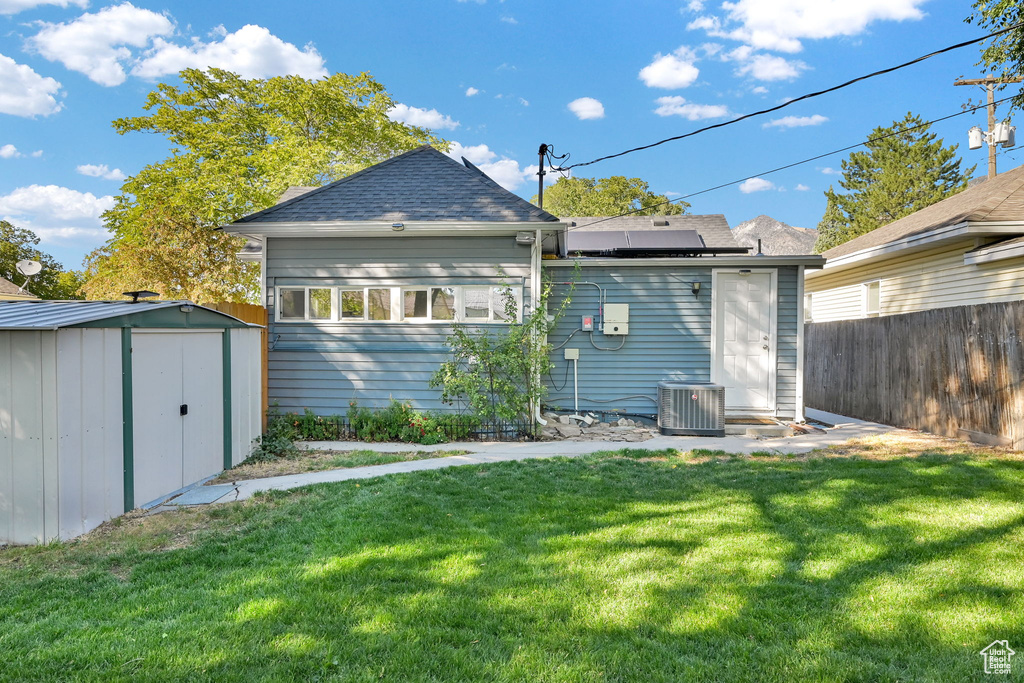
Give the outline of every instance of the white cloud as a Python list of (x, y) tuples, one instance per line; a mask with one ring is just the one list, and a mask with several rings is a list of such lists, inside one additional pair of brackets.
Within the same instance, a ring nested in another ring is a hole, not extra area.
[(761, 127), (768, 128), (773, 127), (789, 129), (790, 128), (814, 126), (821, 125), (829, 120), (826, 116), (816, 115), (802, 117), (798, 116), (787, 116), (777, 119), (772, 119)]
[(220, 25), (213, 33), (219, 38), (208, 42), (195, 38), (187, 45), (180, 45), (169, 40), (175, 33), (175, 26), (170, 16), (136, 7), (127, 1), (92, 13), (86, 13), (72, 21), (64, 23), (40, 22), (42, 29), (26, 43), (45, 58), (62, 63), (69, 69), (83, 73), (96, 83), (113, 87), (124, 82), (128, 74), (143, 78), (155, 78), (176, 73), (183, 69), (217, 67), (232, 71), (246, 78), (262, 78), (280, 75), (295, 74), (309, 78), (320, 78), (328, 75), (323, 59), (313, 46), (308, 45), (301, 49), (271, 34), (268, 29), (255, 25), (246, 25), (231, 34)]
[(501, 17), (499, 21), (513, 25), (517, 25), (519, 23), (514, 17), (506, 15)]
[(739, 189), (742, 193), (747, 194), (755, 192), (771, 190), (776, 189), (776, 186), (770, 181), (757, 177), (750, 178), (739, 184)]
[(468, 87), (465, 93), (466, 97), (471, 97), (476, 95), (480, 93), (480, 90), (474, 87)]
[(38, 158), (43, 156), (43, 150), (37, 150), (32, 152), (30, 156), (34, 158)]
[(125, 180), (127, 176), (119, 168), (111, 169), (105, 164), (98, 165), (87, 164), (77, 166), (76, 171), (84, 176), (103, 178), (101, 179), (120, 181)]
[(96, 240), (106, 237), (108, 233), (101, 225), (100, 214), (114, 206), (114, 198), (108, 195), (100, 197), (55, 185), (31, 185), (18, 188), (6, 195), (0, 195), (0, 216), (16, 225), (32, 230), (47, 244), (59, 244), (71, 241)]
[(819, 169), (822, 174), (829, 175), (841, 175), (841, 171), (835, 169), (830, 167), (823, 167)]
[(529, 106), (529, 101), (522, 97), (518, 97), (518, 102), (523, 106)]
[(690, 0), (687, 6), (687, 9), (692, 12), (701, 12), (704, 8), (704, 3), (700, 0)]
[(605, 116), (604, 106), (599, 100), (589, 97), (581, 97), (569, 103), (568, 107), (571, 112), (576, 115), (578, 119), (583, 120), (600, 119)]
[(6, 144), (0, 147), (0, 158), (8, 159), (21, 157), (22, 155), (13, 144)]
[(671, 54), (666, 55), (656, 54), (652, 63), (642, 69), (639, 73), (639, 78), (649, 87), (669, 89), (685, 88), (692, 84), (699, 76), (699, 71), (694, 64), (697, 60), (697, 54), (687, 46), (682, 46)]
[(286, 75), (295, 75), (312, 79), (325, 78), (328, 74), (323, 58), (313, 46), (308, 44), (302, 49), (275, 36), (265, 27), (249, 24), (230, 34), (221, 25), (216, 32), (222, 36), (219, 41), (205, 42), (196, 39), (188, 46), (177, 45), (158, 37), (151, 48), (132, 70), (133, 75), (144, 78), (153, 78), (176, 73), (185, 68), (205, 69), (212, 66), (235, 72), (245, 78), (264, 78)]
[(130, 47), (141, 48), (147, 46), (153, 37), (171, 35), (174, 31), (174, 25), (168, 17), (152, 11), (135, 7), (128, 2), (105, 8), (96, 13), (87, 13), (68, 23), (53, 23), (41, 22), (42, 29), (28, 40), (28, 44), (49, 60), (62, 62), (69, 69), (83, 73), (96, 83), (107, 86), (115, 86), (125, 81), (126, 73), (122, 63), (132, 59)]
[(727, 117), (729, 113), (727, 105), (707, 105), (688, 103), (682, 96), (667, 96), (656, 99), (658, 106), (654, 111), (657, 115), (665, 117), (670, 116), (680, 116), (692, 121), (704, 119)]
[(689, 24), (688, 28), (705, 30), (712, 36), (725, 37), (742, 42), (756, 48), (795, 53), (802, 49), (801, 40), (831, 38), (839, 36), (853, 36), (862, 33), (871, 22), (915, 20), (921, 19), (924, 15), (919, 8), (928, 0), (860, 0), (853, 2), (846, 0), (736, 0), (732, 2), (723, 2), (721, 6), (726, 12), (725, 17), (701, 17)]
[(801, 183), (796, 185), (795, 190), (800, 191), (809, 191), (810, 187)]
[(777, 56), (762, 54), (751, 54), (745, 46), (732, 51), (727, 58), (741, 63), (736, 70), (736, 76), (749, 76), (757, 80), (767, 82), (794, 79), (803, 71), (809, 68), (804, 62), (797, 60), (790, 61)]
[(388, 111), (388, 116), (391, 120), (414, 126), (427, 128), (435, 130), (452, 130), (458, 127), (460, 123), (434, 109), (427, 110), (422, 108), (413, 107), (403, 104), (397, 104)]
[(752, 88), (751, 92), (755, 94), (766, 94), (770, 91), (766, 87), (762, 86), (757, 86)]
[(53, 78), (40, 76), (27, 65), (20, 64), (0, 53), (0, 113), (27, 117), (46, 116), (59, 112), (63, 105), (54, 97), (60, 92), (61, 84)]
[(0, 0), (0, 15), (12, 15), (42, 5), (57, 5), (63, 8), (74, 5), (84, 8), (88, 6), (88, 0)]

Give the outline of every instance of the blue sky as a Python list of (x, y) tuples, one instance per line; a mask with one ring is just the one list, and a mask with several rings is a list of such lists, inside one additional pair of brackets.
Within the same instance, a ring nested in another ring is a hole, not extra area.
[[(536, 193), (536, 151), (542, 141), (582, 162), (730, 119), (983, 34), (977, 27), (963, 23), (971, 3), (948, 0), (771, 0), (702, 1), (383, 0), (323, 3), (195, 3), (142, 0), (107, 4), (83, 0), (0, 0), (0, 217), (39, 233), (45, 249), (69, 267), (80, 267), (83, 255), (106, 240), (99, 214), (110, 206), (123, 178), (168, 155), (164, 139), (142, 134), (117, 136), (109, 124), (116, 117), (139, 114), (147, 92), (185, 67), (219, 66), (256, 78), (294, 72), (312, 78), (335, 72), (370, 72), (400, 103), (391, 116), (431, 127), (505, 186), (527, 198)], [(766, 116), (577, 170), (579, 176), (642, 176), (656, 192), (681, 196), (754, 175), (757, 179), (690, 198), (693, 213), (724, 213), (731, 226), (763, 213), (796, 226), (815, 227), (824, 209), (823, 191), (836, 180), (843, 153), (768, 176), (766, 170), (864, 140), (873, 127), (889, 124), (910, 111), (929, 120), (952, 114), (981, 91), (951, 85), (958, 76), (978, 76), (978, 47), (971, 46)], [(966, 150), (966, 130), (985, 121), (981, 111), (938, 124), (933, 129), (949, 143), (958, 143), (967, 166), (985, 167), (983, 152)], [(1000, 157), (1000, 171), (1019, 165), (1013, 150)]]

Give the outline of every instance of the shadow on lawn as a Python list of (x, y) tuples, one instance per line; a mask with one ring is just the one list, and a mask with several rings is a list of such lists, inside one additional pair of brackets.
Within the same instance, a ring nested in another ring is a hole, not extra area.
[[(537, 461), (443, 471), (313, 488), (292, 500), (278, 496), (273, 517), (262, 517), (242, 535), (219, 537), (217, 553), (197, 547), (139, 560), (126, 587), (96, 586), (110, 603), (109, 619), (159, 647), (142, 646), (135, 666), (117, 675), (190, 679), (238, 677), (416, 680), (957, 680), (981, 673), (980, 649), (996, 638), (1023, 643), (1021, 464), (947, 455), (891, 461), (713, 462), (673, 469), (670, 464), (614, 459)], [(32, 655), (53, 671), (75, 654), (67, 635)], [(201, 576), (205, 601), (187, 606), (174, 601), (175, 589), (193, 588)], [(204, 630), (202, 639), (189, 638), (190, 629)]]

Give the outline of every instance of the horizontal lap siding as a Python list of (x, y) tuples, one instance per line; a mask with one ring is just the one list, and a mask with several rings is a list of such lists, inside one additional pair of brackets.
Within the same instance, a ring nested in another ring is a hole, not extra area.
[[(397, 238), (269, 238), (267, 242), (267, 274), (270, 341), (268, 390), (270, 403), (283, 411), (309, 409), (320, 415), (345, 413), (353, 400), (366, 407), (385, 407), (390, 399), (411, 401), (419, 409), (449, 409), (440, 402), (440, 392), (427, 384), (448, 353), (444, 344), (451, 327), (441, 324), (391, 323), (275, 323), (273, 287), (291, 285), (351, 286), (426, 284), (507, 284), (529, 286), (531, 248), (515, 244), (513, 237)], [(523, 293), (528, 302), (528, 288)]]
[[(629, 332), (620, 351), (596, 350), (588, 333), (577, 332), (567, 345), (552, 352), (553, 370), (545, 380), (549, 394), (548, 403), (565, 410), (573, 407), (572, 361), (564, 360), (564, 348), (579, 348), (578, 381), (581, 410), (616, 410), (644, 414), (656, 414), (657, 383), (664, 380), (709, 382), (711, 373), (711, 267), (649, 267), (626, 266), (622, 267), (585, 267), (577, 280), (596, 282), (606, 290), (606, 303), (629, 303)], [(776, 386), (778, 417), (793, 418), (796, 409), (798, 304), (796, 267), (778, 268), (778, 316)], [(590, 285), (576, 284), (571, 303), (548, 342), (559, 347), (573, 330), (579, 328), (582, 315), (598, 315), (598, 290)], [(616, 347), (623, 337), (603, 335), (598, 328), (592, 338), (598, 347)], [(547, 270), (553, 281), (566, 281), (572, 278), (572, 269), (562, 267)], [(550, 310), (554, 310), (569, 288), (557, 284)], [(702, 282), (699, 297), (694, 297), (690, 288), (693, 281)]]
[[(630, 267), (586, 267), (579, 273), (578, 280), (599, 283), (606, 291), (606, 304), (629, 304), (629, 334), (624, 337), (604, 335), (598, 328), (593, 335), (594, 342), (600, 347), (614, 347), (624, 340), (622, 349), (617, 351), (599, 351), (591, 344), (588, 333), (578, 332), (564, 348), (578, 348), (580, 352), (578, 375), (581, 410), (613, 410), (652, 415), (656, 413), (657, 383), (666, 379), (706, 382), (710, 379), (711, 268)], [(596, 324), (598, 311), (598, 290), (591, 285), (577, 284), (569, 307), (549, 339), (553, 346), (560, 346), (574, 329), (579, 329), (582, 315), (594, 315)], [(563, 348), (552, 352), (554, 367), (546, 382), (549, 389), (549, 403), (563, 409), (571, 409), (573, 405), (572, 361), (565, 361)], [(568, 280), (573, 276), (570, 268), (550, 268), (552, 280)], [(554, 301), (548, 309), (554, 309), (568, 288), (556, 285)], [(703, 282), (699, 298), (692, 296), (690, 283), (695, 280)], [(625, 398), (638, 394), (649, 398)]]

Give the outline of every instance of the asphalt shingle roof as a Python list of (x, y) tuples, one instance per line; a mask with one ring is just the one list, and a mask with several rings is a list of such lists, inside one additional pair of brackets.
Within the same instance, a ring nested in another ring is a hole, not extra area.
[(830, 260), (932, 230), (969, 221), (974, 222), (1024, 221), (1024, 165), (962, 191), (955, 195), (824, 252), (821, 254)]
[(503, 188), (470, 163), (460, 164), (429, 145), (425, 145), (355, 173), (328, 185), (298, 194), (262, 211), (240, 218), (233, 226), (285, 222), (381, 221), (386, 222), (558, 222), (557, 218)]
[[(608, 219), (604, 217), (562, 217), (562, 221), (566, 223), (569, 230), (636, 231), (669, 230), (694, 230), (702, 237), (706, 246), (712, 248), (739, 247), (734, 237), (725, 216), (721, 214), (695, 215), (684, 215), (666, 216), (625, 216)], [(656, 221), (666, 225), (655, 225)]]
[(0, 294), (8, 294), (13, 295), (24, 294), (17, 285), (2, 277), (0, 277)]

